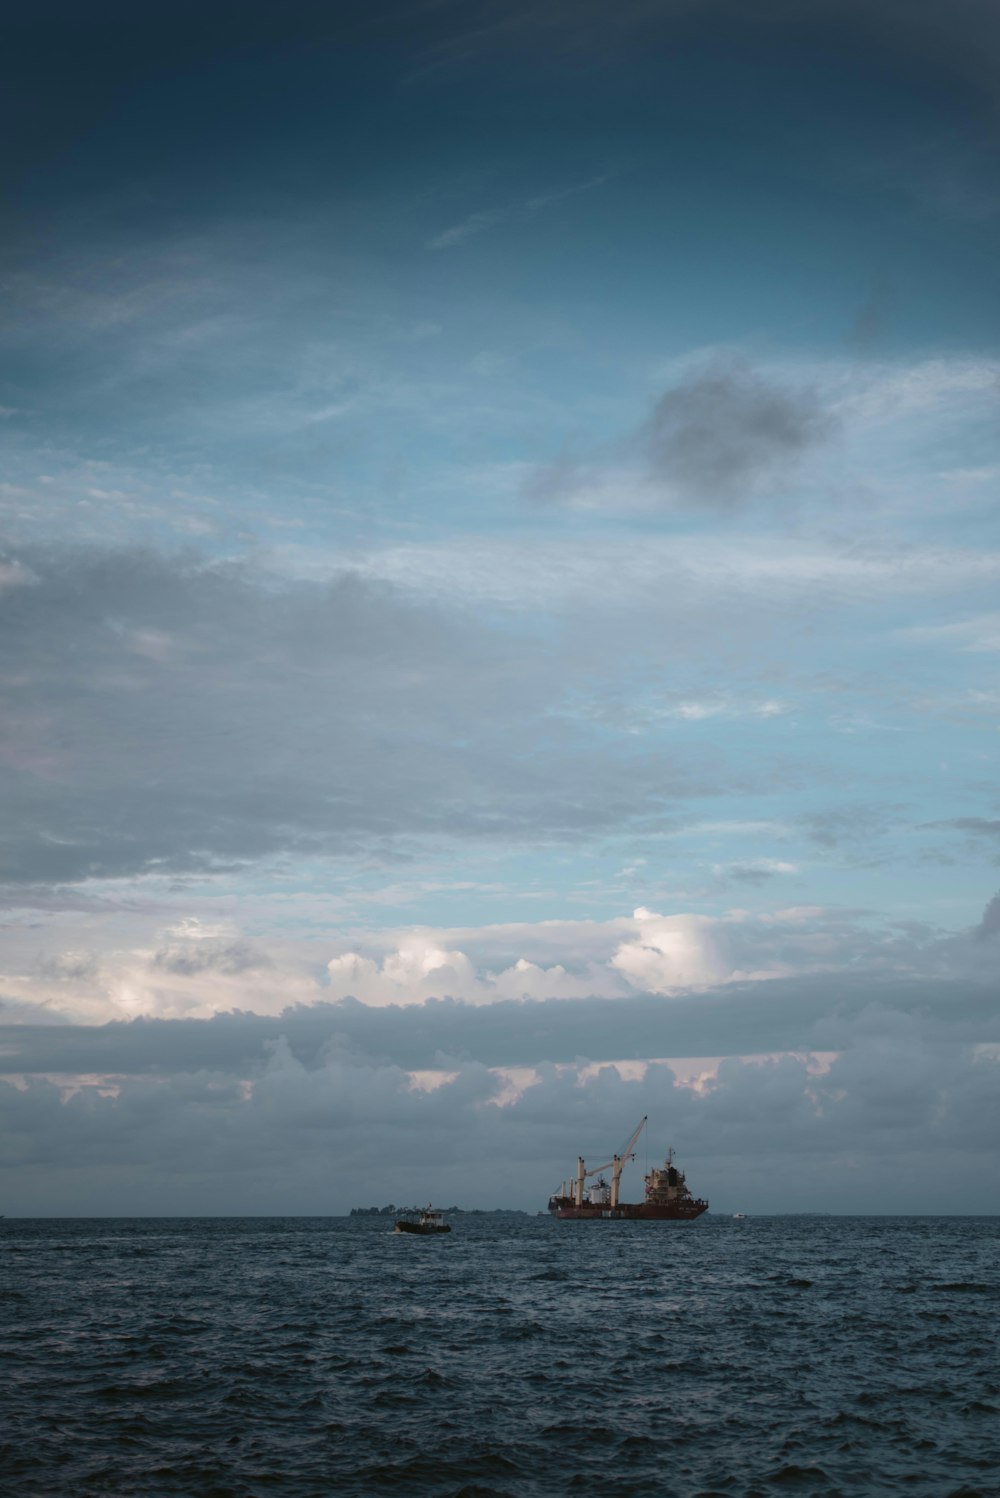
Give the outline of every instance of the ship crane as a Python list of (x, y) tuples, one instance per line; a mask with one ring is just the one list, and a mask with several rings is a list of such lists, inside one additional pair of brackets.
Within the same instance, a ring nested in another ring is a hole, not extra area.
[(578, 1157), (574, 1197), (576, 1206), (582, 1206), (585, 1182), (587, 1178), (609, 1168), (612, 1170), (612, 1178), (610, 1204), (612, 1208), (617, 1207), (619, 1200), (620, 1177), (625, 1163), (633, 1157), (634, 1147), (647, 1121), (648, 1116), (644, 1115), (621, 1153), (614, 1155), (612, 1160), (603, 1165), (587, 1171), (583, 1157)]

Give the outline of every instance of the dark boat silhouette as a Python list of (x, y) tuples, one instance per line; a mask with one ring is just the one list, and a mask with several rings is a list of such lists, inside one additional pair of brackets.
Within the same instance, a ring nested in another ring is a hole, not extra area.
[(398, 1233), (406, 1233), (422, 1235), (433, 1235), (451, 1232), (451, 1225), (444, 1222), (442, 1213), (429, 1206), (420, 1212), (406, 1215), (396, 1220), (394, 1231)]

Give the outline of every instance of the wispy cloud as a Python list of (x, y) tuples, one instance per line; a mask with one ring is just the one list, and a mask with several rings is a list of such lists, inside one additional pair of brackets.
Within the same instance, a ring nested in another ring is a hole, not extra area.
[(751, 885), (765, 883), (777, 876), (798, 874), (800, 870), (799, 864), (767, 857), (761, 857), (745, 861), (713, 865), (713, 874), (722, 879)]
[(674, 715), (686, 721), (697, 721), (718, 716), (733, 717), (749, 716), (767, 719), (786, 715), (790, 710), (787, 704), (771, 699), (745, 704), (725, 698), (703, 700), (683, 700), (668, 710)]
[(992, 653), (1000, 651), (1000, 613), (989, 613), (943, 625), (910, 627), (899, 632), (902, 638), (921, 643), (949, 646), (962, 651), (977, 653)]
[(970, 406), (983, 411), (996, 408), (1000, 395), (1000, 359), (977, 355), (954, 355), (913, 361), (906, 364), (879, 361), (857, 366), (830, 366), (827, 379), (827, 396), (832, 411), (845, 422), (875, 427), (897, 420), (952, 408), (964, 413)]
[(601, 175), (575, 185), (534, 195), (505, 205), (477, 211), (426, 241), (426, 248), (434, 250), (450, 249), (508, 220), (526, 218), (583, 193), (596, 189), (607, 181), (607, 176)]

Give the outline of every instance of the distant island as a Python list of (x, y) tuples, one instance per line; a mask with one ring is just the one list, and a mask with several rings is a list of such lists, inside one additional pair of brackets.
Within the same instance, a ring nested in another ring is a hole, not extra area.
[[(349, 1217), (378, 1217), (395, 1216), (403, 1213), (420, 1212), (422, 1208), (415, 1206), (406, 1207), (390, 1204), (383, 1207), (354, 1207), (350, 1210)], [(445, 1215), (498, 1215), (527, 1217), (532, 1214), (519, 1209), (463, 1209), (457, 1206), (437, 1209)]]

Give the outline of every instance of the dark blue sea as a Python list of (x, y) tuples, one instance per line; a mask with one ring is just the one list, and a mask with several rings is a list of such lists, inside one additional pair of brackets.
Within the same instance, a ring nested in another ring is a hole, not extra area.
[(387, 1219), (14, 1220), (0, 1223), (0, 1490), (5, 1495), (181, 1495), (190, 1498), (310, 1498), (314, 1495), (551, 1495), (593, 1490), (608, 1495), (1000, 1494), (1000, 1219), (704, 1218), (694, 1224), (560, 1223), (544, 1218), (459, 1216), (449, 1237), (395, 1236)]

